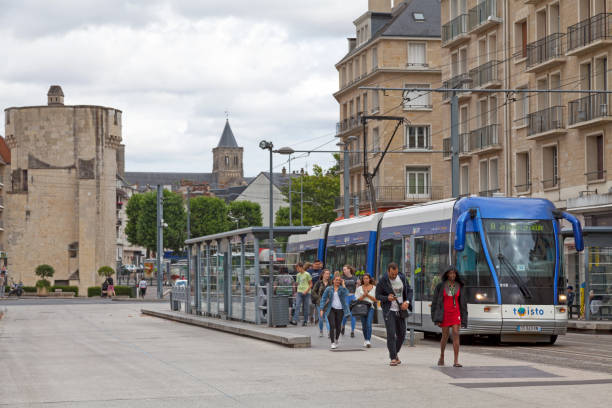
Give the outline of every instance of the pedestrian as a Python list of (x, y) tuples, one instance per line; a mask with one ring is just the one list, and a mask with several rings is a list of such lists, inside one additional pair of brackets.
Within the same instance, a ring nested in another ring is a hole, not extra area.
[(111, 298), (116, 295), (115, 294), (113, 278), (110, 275), (107, 279), (108, 285), (107, 290), (107, 294), (109, 298)]
[(297, 289), (296, 296), (296, 302), (293, 320), (289, 322), (294, 325), (297, 325), (299, 321), (300, 306), (302, 306), (304, 315), (303, 326), (307, 326), (310, 300), (310, 292), (312, 288), (312, 278), (308, 272), (304, 269), (303, 264), (300, 262), (296, 264), (297, 273), (296, 278)]
[(320, 319), (324, 317), (328, 319), (330, 327), (329, 332), (329, 336), (331, 343), (331, 349), (336, 349), (338, 344), (340, 333), (341, 324), (343, 316), (350, 316), (349, 306), (347, 301), (348, 293), (347, 289), (342, 286), (342, 280), (339, 275), (333, 278), (333, 285), (327, 287), (324, 292), (320, 304)]
[(356, 288), (355, 297), (357, 301), (370, 303), (369, 306), (367, 315), (361, 316), (361, 321), (364, 338), (364, 347), (370, 348), (371, 346), (372, 324), (374, 312), (374, 304), (376, 301), (376, 284), (374, 279), (367, 273), (362, 275), (360, 281), (360, 286)]
[(431, 314), (433, 322), (442, 329), (441, 347), (441, 353), (438, 362), (439, 367), (444, 365), (444, 358), (445, 348), (449, 338), (449, 332), (452, 331), (454, 358), (454, 367), (462, 367), (458, 359), (460, 343), (460, 337), (459, 333), (460, 327), (467, 327), (468, 318), (467, 303), (467, 298), (466, 294), (462, 293), (464, 285), (457, 270), (454, 266), (450, 265), (443, 274), (440, 283), (436, 286), (433, 297), (431, 307)]
[(320, 317), (321, 308), (320, 303), (322, 296), (326, 288), (332, 284), (331, 274), (329, 269), (324, 269), (318, 282), (313, 286), (312, 295), (312, 302), (316, 308), (316, 312), (319, 317), (319, 321), (318, 323), (320, 332), (319, 337), (323, 337), (323, 328), (324, 322), (329, 334), (330, 326), (327, 317)]
[(573, 289), (573, 286), (569, 285), (567, 287), (567, 301), (568, 315), (571, 320), (573, 317), (573, 309), (575, 298), (575, 293)]
[[(349, 306), (355, 299), (355, 294), (358, 281), (355, 275), (355, 268), (350, 265), (343, 265), (343, 273), (344, 287), (349, 291), (348, 300)], [(353, 339), (354, 335), (354, 331), (356, 324), (356, 318), (351, 314), (351, 333), (350, 335)], [(344, 335), (345, 333), (346, 315), (342, 321), (342, 325), (341, 334)]]
[(140, 293), (140, 295), (144, 300), (144, 298), (146, 294), (147, 287), (147, 283), (144, 277), (142, 277), (138, 285)]
[(392, 262), (387, 265), (387, 272), (379, 281), (375, 291), (377, 300), (381, 302), (385, 324), (387, 337), (387, 347), (389, 352), (390, 362), (390, 366), (396, 366), (401, 364), (398, 355), (404, 341), (406, 332), (406, 319), (410, 304), (408, 299), (412, 299), (412, 290), (408, 284), (404, 275), (400, 273), (396, 263)]
[(313, 283), (313, 285), (317, 283), (323, 270), (323, 264), (320, 259), (316, 259), (310, 268), (306, 268), (307, 272), (311, 275)]
[(6, 269), (4, 265), (3, 264), (2, 269), (0, 272), (0, 298), (4, 298), (5, 294), (5, 290), (7, 281), (6, 276)]

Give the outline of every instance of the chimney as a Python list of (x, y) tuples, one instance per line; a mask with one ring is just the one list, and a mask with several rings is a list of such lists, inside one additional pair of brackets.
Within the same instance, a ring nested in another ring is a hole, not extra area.
[[(370, 12), (387, 13), (391, 13), (393, 0), (368, 0), (368, 11)], [(397, 0), (395, 1), (399, 3), (399, 1)]]
[(60, 85), (51, 85), (47, 94), (48, 98), (48, 105), (64, 105), (64, 94)]
[(355, 49), (357, 43), (356, 38), (348, 38), (348, 51), (349, 53)]
[(282, 170), (282, 174), (285, 175), (286, 175), (287, 171), (285, 167), (283, 167)]

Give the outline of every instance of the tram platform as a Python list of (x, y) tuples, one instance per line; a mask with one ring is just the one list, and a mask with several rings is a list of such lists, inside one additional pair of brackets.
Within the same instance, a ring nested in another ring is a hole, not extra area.
[(598, 321), (572, 320), (568, 320), (568, 330), (576, 332), (604, 332), (608, 333), (612, 332), (612, 321)]

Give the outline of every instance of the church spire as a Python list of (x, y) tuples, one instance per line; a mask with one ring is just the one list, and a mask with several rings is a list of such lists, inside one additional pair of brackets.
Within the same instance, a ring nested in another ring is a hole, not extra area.
[(232, 131), (228, 119), (226, 119), (226, 123), (222, 134), (218, 144), (217, 147), (224, 147), (235, 148), (239, 147)]

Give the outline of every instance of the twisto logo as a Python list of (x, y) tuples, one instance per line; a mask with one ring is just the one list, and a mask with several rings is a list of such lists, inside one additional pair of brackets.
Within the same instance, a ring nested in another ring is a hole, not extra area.
[(543, 316), (544, 314), (544, 309), (536, 307), (531, 307), (527, 306), (529, 307), (523, 307), (513, 308), (514, 315), (518, 315), (519, 317), (530, 316)]

